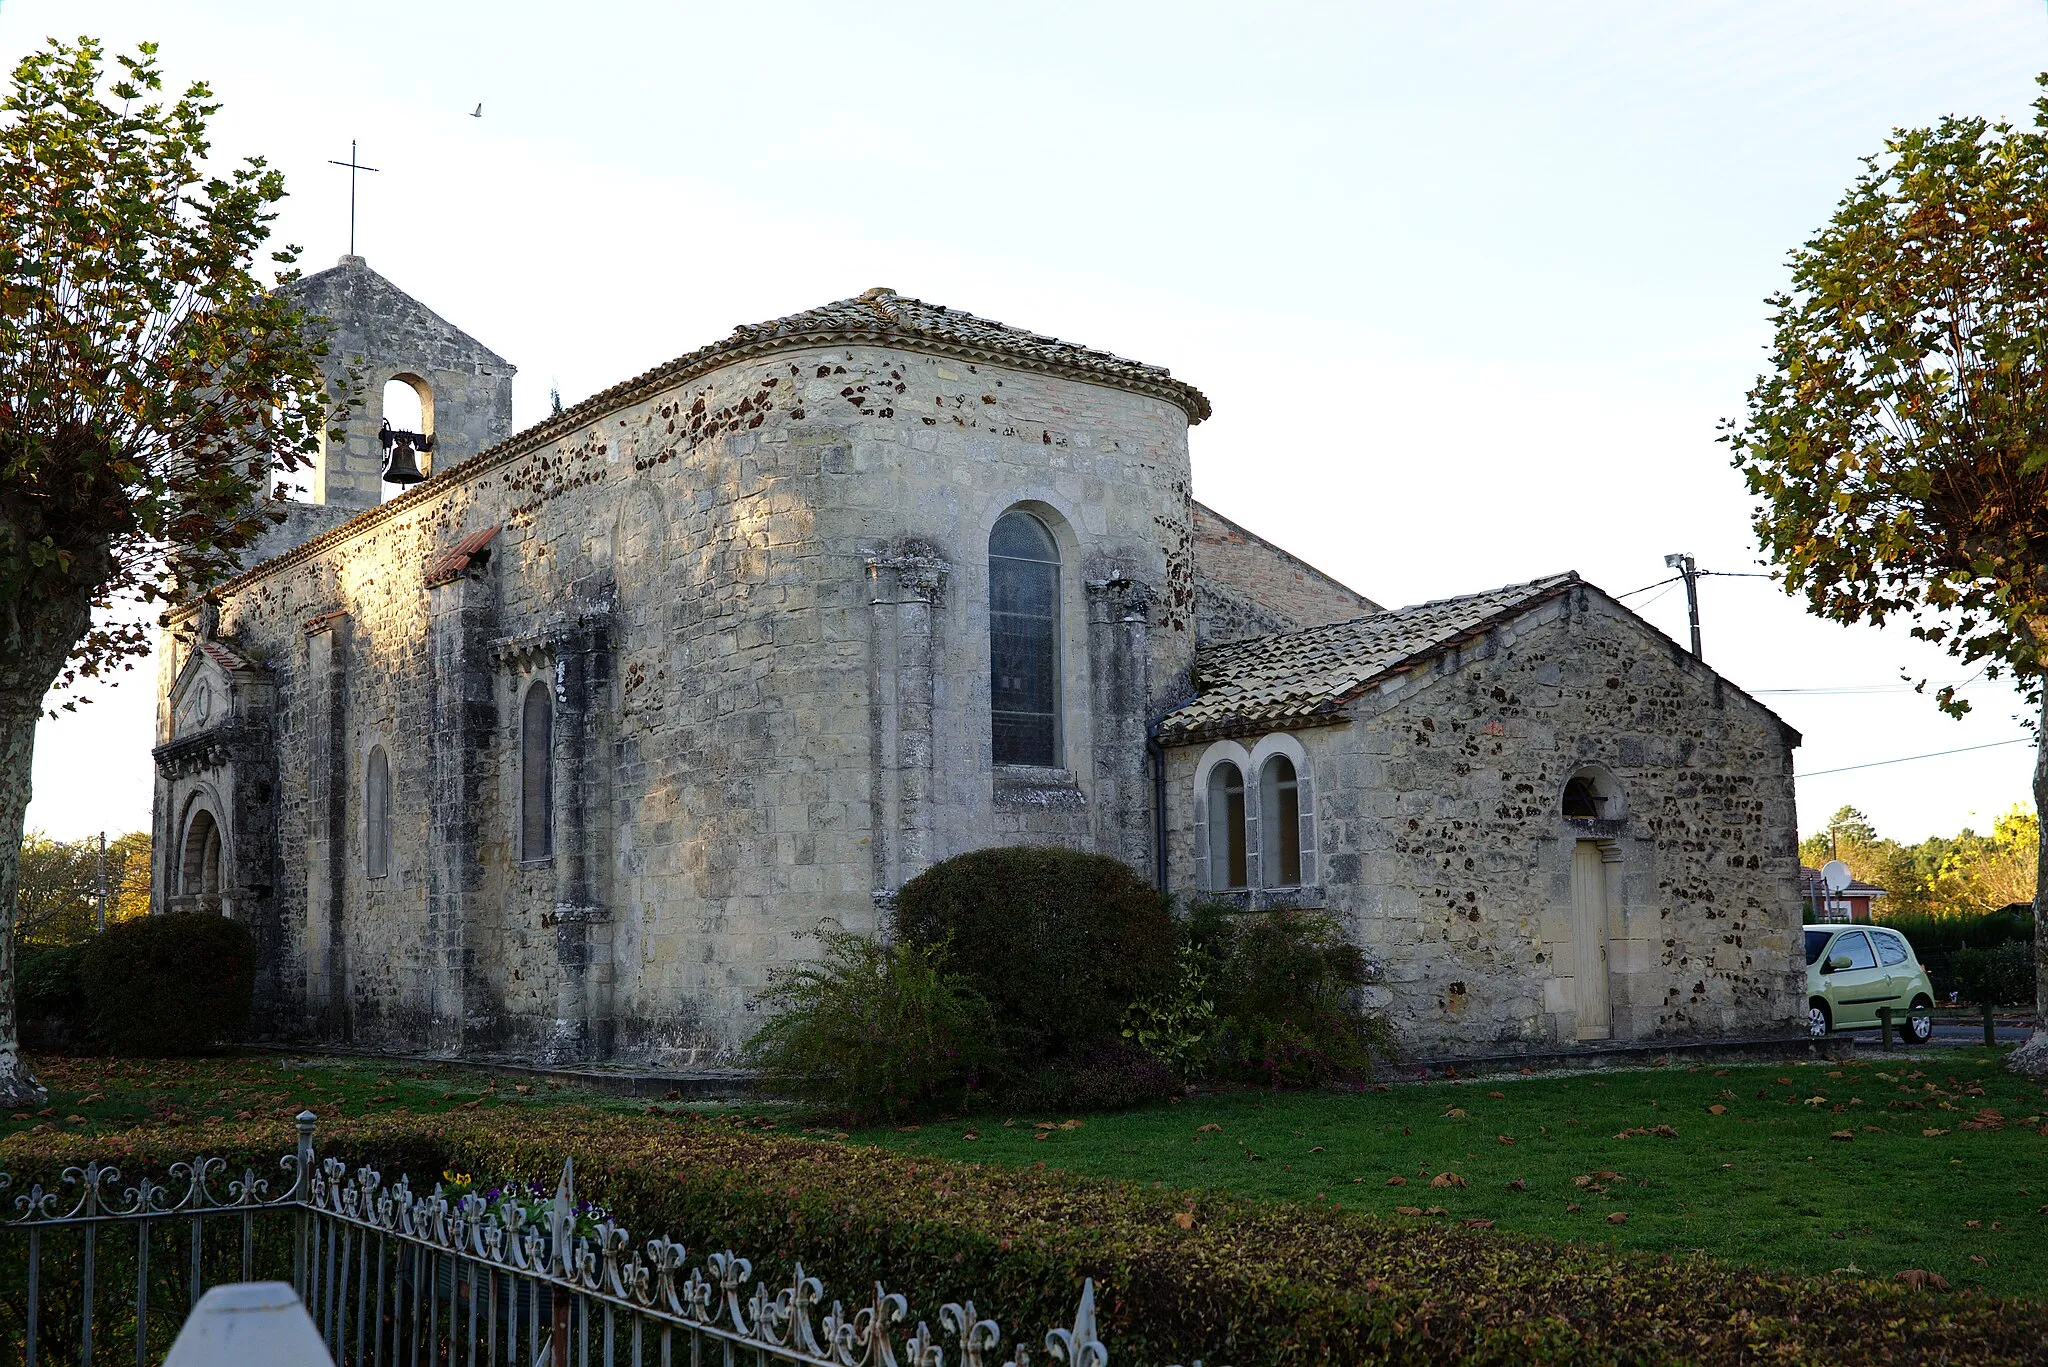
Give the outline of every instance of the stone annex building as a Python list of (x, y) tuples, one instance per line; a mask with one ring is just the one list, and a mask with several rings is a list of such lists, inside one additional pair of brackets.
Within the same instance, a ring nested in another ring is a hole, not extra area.
[[(1391, 612), (1193, 500), (1187, 438), (1210, 404), (1170, 372), (880, 290), (735, 332), (514, 435), (510, 366), (352, 257), (296, 286), (329, 329), (331, 382), (363, 381), (313, 479), (249, 569), (207, 601), (170, 613), (163, 642), (155, 821), (157, 908), (218, 908), (258, 933), (262, 1028), (274, 1036), (402, 1051), (705, 1068), (731, 1063), (770, 968), (807, 956), (817, 927), (878, 928), (890, 892), (936, 859), (994, 843), (1049, 842), (1109, 853), (1184, 897), (1327, 910), (1370, 956), (1373, 998), (1418, 1058), (1788, 1033), (1804, 1018), (1790, 728), (1598, 588), (1567, 573)], [(419, 394), (430, 479), (383, 502), (382, 393), (394, 377)]]

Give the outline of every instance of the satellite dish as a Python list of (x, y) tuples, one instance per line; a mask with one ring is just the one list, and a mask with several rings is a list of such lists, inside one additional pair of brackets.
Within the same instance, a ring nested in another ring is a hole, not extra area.
[(1852, 883), (1853, 877), (1847, 864), (1839, 860), (1832, 860), (1821, 869), (1821, 876), (1830, 893), (1839, 895)]

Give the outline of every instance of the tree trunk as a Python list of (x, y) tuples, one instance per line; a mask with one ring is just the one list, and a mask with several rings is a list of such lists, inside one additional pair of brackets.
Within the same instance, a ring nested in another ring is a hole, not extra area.
[[(2034, 899), (2034, 950), (2036, 965), (2036, 992), (2034, 1033), (2028, 1041), (2008, 1057), (2007, 1066), (2012, 1070), (2036, 1076), (2048, 1076), (2048, 934), (2043, 933), (2048, 924), (2048, 860), (2048, 838), (2041, 842), (2037, 871), (2037, 883)], [(2037, 736), (2037, 753), (2033, 792), (2037, 817), (2048, 811), (2048, 684), (2044, 684), (2041, 723)]]
[[(47, 1093), (29, 1072), (20, 1050), (14, 973), (16, 908), (22, 838), (31, 790), (35, 732), (48, 693), (77, 642), (91, 626), (94, 586), (105, 579), (104, 572), (96, 579), (72, 579), (61, 592), (0, 602), (0, 1107), (43, 1106)], [(11, 531), (20, 524), (0, 501), (0, 530)]]
[(14, 699), (0, 697), (0, 1108), (44, 1105), (47, 1093), (30, 1073), (20, 1051), (14, 984), (16, 900), (23, 829), (32, 783), (32, 760), (36, 722), (40, 715), (40, 705), (24, 715)]

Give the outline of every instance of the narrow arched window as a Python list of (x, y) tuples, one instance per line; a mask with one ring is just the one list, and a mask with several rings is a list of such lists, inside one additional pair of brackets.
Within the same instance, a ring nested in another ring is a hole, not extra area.
[(520, 759), (521, 787), (520, 832), (520, 859), (529, 863), (552, 858), (553, 761), (552, 752), (553, 699), (548, 683), (544, 679), (529, 686), (521, 710)]
[(1028, 512), (1012, 511), (997, 521), (989, 542), (992, 739), (993, 762), (1051, 767), (1059, 764), (1059, 650), (1060, 564), (1057, 546), (1046, 524)]
[(385, 749), (381, 745), (372, 747), (366, 764), (364, 799), (365, 825), (365, 863), (367, 877), (384, 878), (390, 871), (392, 826), (390, 767)]
[(1262, 880), (1269, 886), (1298, 886), (1302, 880), (1301, 834), (1299, 780), (1293, 760), (1283, 755), (1272, 755), (1261, 769), (1260, 827), (1262, 843)]
[(1248, 875), (1245, 786), (1243, 773), (1234, 762), (1224, 761), (1214, 765), (1209, 774), (1208, 821), (1210, 888), (1217, 891), (1247, 887)]

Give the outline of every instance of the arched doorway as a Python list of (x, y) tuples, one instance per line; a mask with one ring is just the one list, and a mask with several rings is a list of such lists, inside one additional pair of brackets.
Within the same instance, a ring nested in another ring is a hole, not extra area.
[(222, 835), (213, 813), (202, 807), (195, 811), (188, 822), (181, 849), (179, 891), (188, 909), (218, 912), (221, 908)]

